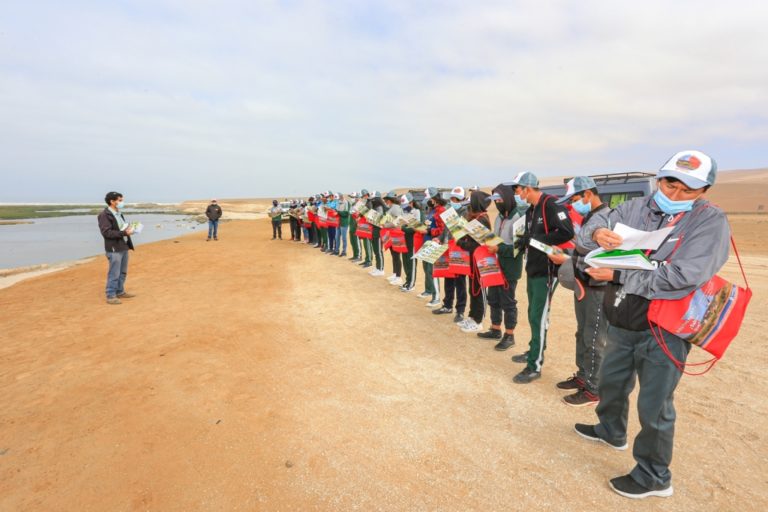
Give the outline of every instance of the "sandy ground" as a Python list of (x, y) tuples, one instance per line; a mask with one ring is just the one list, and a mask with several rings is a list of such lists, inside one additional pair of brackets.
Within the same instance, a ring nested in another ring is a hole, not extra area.
[[(510, 381), (518, 368), (508, 357), (521, 351), (529, 333), (524, 320), (517, 330), (518, 346), (503, 354), (492, 350), (492, 344), (462, 333), (445, 317), (435, 317), (414, 294), (404, 294), (348, 262), (294, 242), (272, 242), (266, 221), (223, 223), (220, 242), (205, 242), (201, 233), (139, 247), (132, 257), (127, 288), (138, 296), (119, 306), (105, 306), (102, 295), (105, 266), (101, 259), (0, 289), (0, 510), (188, 511), (193, 510), (636, 510), (764, 510), (768, 507), (765, 377), (768, 354), (762, 335), (767, 326), (768, 251), (750, 251), (745, 257), (755, 296), (740, 336), (717, 367), (705, 377), (683, 379), (677, 393), (677, 426), (673, 498), (635, 503), (611, 493), (606, 481), (632, 468), (632, 455), (582, 440), (571, 431), (574, 422), (593, 422), (594, 410), (567, 408), (554, 384), (574, 371), (572, 297), (563, 289), (556, 294), (543, 379), (525, 387)], [(729, 262), (723, 274), (736, 279), (735, 266)], [(630, 436), (639, 431), (632, 407)], [(764, 241), (768, 226), (760, 224)]]

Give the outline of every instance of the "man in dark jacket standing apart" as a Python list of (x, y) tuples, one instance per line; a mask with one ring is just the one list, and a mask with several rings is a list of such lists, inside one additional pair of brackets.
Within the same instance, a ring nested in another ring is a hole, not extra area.
[(109, 263), (106, 286), (106, 303), (113, 305), (121, 304), (121, 299), (131, 298), (135, 296), (128, 293), (124, 290), (129, 256), (128, 251), (134, 249), (130, 236), (133, 232), (133, 228), (129, 225), (120, 211), (124, 206), (123, 195), (118, 192), (110, 192), (106, 194), (105, 201), (108, 206), (98, 215), (98, 223), (100, 231), (104, 239), (106, 255)]
[(209, 227), (208, 236), (207, 241), (210, 241), (212, 236), (215, 241), (219, 240), (218, 239), (217, 235), (219, 219), (221, 218), (222, 214), (222, 209), (217, 203), (217, 199), (212, 199), (206, 210), (205, 214), (208, 219)]
[(512, 379), (517, 383), (528, 383), (540, 377), (546, 345), (546, 338), (551, 300), (557, 285), (557, 274), (558, 266), (551, 262), (545, 253), (528, 246), (531, 239), (554, 247), (569, 241), (575, 236), (572, 223), (564, 207), (556, 203), (557, 198), (544, 193), (539, 188), (539, 182), (536, 176), (528, 171), (518, 174), (512, 184), (516, 188), (516, 203), (530, 205), (526, 215), (525, 235), (518, 240), (518, 249), (527, 249), (526, 261), (528, 307), (528, 317), (531, 333), (528, 352), (513, 356), (512, 361), (526, 363), (526, 367)]

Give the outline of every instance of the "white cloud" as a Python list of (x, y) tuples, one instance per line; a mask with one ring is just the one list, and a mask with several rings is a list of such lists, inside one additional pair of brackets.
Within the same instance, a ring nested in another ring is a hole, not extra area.
[[(523, 167), (542, 174), (620, 168), (653, 168), (679, 145), (720, 148), (736, 167), (760, 166), (768, 116), (768, 38), (765, 34), (768, 6), (751, 2), (559, 2), (233, 2), (171, 1), (118, 5), (82, 3), (18, 5), (6, 8), (0, 43), (0, 172), (31, 175), (60, 195), (99, 194), (117, 174), (130, 173), (141, 188), (132, 193), (152, 200), (219, 195), (301, 194), (329, 188), (373, 188), (459, 182), (471, 179), (495, 184)], [(34, 199), (20, 184), (0, 190), (0, 200)]]

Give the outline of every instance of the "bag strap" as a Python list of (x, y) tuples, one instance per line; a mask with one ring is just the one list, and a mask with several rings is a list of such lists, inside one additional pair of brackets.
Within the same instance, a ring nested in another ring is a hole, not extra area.
[[(664, 339), (663, 333), (661, 328), (655, 325), (649, 320), (649, 324), (650, 330), (653, 335), (655, 340), (664, 353), (671, 361), (675, 367), (685, 375), (696, 376), (700, 376), (709, 372), (717, 362), (718, 358), (714, 357), (706, 361), (695, 363), (690, 363), (679, 361), (672, 353)], [(686, 371), (686, 367), (701, 367), (705, 367), (703, 371), (697, 372)]]
[(744, 279), (746, 286), (746, 287), (749, 291), (750, 288), (746, 275), (737, 249), (733, 236), (731, 234), (730, 240), (741, 271), (743, 279)]

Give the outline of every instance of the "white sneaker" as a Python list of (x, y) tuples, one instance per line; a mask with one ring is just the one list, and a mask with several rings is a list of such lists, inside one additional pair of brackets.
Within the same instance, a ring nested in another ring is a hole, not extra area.
[(412, 285), (409, 289), (406, 284), (402, 287), (402, 291), (405, 292), (411, 292), (415, 290), (415, 287), (413, 286)]
[(372, 271), (368, 274), (375, 277), (384, 275), (384, 272), (385, 271), (376, 269)]
[(401, 277), (396, 277), (396, 279), (392, 280), (390, 280), (390, 284), (396, 286), (401, 286), (405, 283), (404, 282)]
[(464, 319), (456, 324), (458, 327), (463, 329), (466, 326), (469, 319)]
[(478, 325), (473, 319), (469, 318), (464, 322), (464, 324), (461, 328), (462, 332), (469, 333), (476, 333), (482, 331), (482, 327), (479, 323)]
[(438, 300), (439, 299), (434, 299), (427, 303), (426, 302), (426, 307), (433, 308), (434, 308), (438, 307), (442, 305), (442, 301)]
[(393, 273), (387, 278), (390, 282), (396, 279), (398, 279), (398, 277), (397, 275)]

